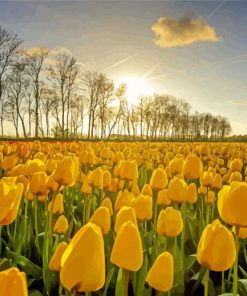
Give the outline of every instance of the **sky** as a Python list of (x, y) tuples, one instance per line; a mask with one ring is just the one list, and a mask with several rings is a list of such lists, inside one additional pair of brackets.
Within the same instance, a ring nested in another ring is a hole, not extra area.
[(191, 104), (192, 111), (209, 112), (215, 115), (220, 114), (229, 118), (234, 134), (247, 134), (247, 7), (247, 1), (119, 1), (41, 1), (6, 1), (0, 0), (0, 24), (7, 29), (17, 33), (24, 41), (24, 47), (46, 47), (53, 51), (68, 50), (76, 57), (83, 70), (94, 70), (106, 73), (111, 79), (118, 80), (126, 76), (141, 77), (158, 93), (171, 95), (185, 100)]

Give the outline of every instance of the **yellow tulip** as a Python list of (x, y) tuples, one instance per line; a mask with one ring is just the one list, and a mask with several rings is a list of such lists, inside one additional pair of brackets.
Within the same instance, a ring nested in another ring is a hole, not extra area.
[(173, 286), (174, 272), (174, 267), (173, 256), (168, 252), (164, 252), (158, 256), (152, 266), (148, 273), (146, 278), (146, 282), (153, 288), (159, 291), (165, 292), (169, 291), (172, 287)]
[(45, 172), (41, 171), (42, 172), (37, 172), (32, 175), (30, 183), (30, 191), (31, 191), (33, 195), (37, 196), (41, 195), (45, 195), (48, 194), (47, 181), (47, 176)]
[(137, 197), (132, 200), (131, 205), (135, 210), (136, 212), (137, 218), (140, 220), (148, 220), (152, 219), (152, 213), (153, 201), (151, 196), (147, 196), (140, 194)]
[(11, 155), (6, 157), (5, 157), (3, 161), (2, 162), (2, 168), (5, 170), (10, 170), (14, 169), (14, 168), (18, 162), (19, 160), (19, 158), (14, 154)]
[(112, 203), (110, 199), (111, 198), (105, 197), (107, 198), (104, 198), (101, 204), (101, 206), (104, 206), (108, 208), (110, 213), (110, 216), (114, 215), (113, 214), (113, 210)]
[(45, 164), (42, 160), (38, 159), (34, 159), (32, 160), (28, 160), (27, 163), (27, 173), (30, 178), (34, 173), (42, 171), (45, 172), (46, 168)]
[(153, 192), (152, 194), (152, 188), (150, 184), (144, 184), (144, 185), (141, 191), (141, 194), (149, 196), (152, 196)]
[(72, 186), (75, 184), (77, 177), (79, 167), (78, 164), (77, 160), (72, 157), (67, 156), (62, 159), (62, 160), (58, 165), (56, 169), (55, 168), (54, 176), (53, 176), (55, 181), (60, 185), (68, 186)]
[(54, 214), (58, 214), (61, 215), (64, 211), (64, 202), (63, 195), (60, 193), (58, 193), (55, 197), (54, 201), (50, 201), (50, 203), (48, 205), (47, 209), (50, 213), (51, 210)]
[(60, 216), (59, 216), (54, 226), (54, 233), (61, 234), (65, 234), (68, 229), (68, 227), (69, 227), (67, 218), (63, 215), (62, 215)]
[(117, 195), (117, 198), (115, 204), (115, 211), (117, 211), (123, 206), (130, 206), (132, 201), (135, 197), (133, 193), (128, 191), (126, 188), (124, 191), (119, 191)]
[(232, 182), (231, 185), (224, 185), (218, 194), (218, 204), (217, 202), (219, 214), (223, 221), (231, 225), (239, 226), (243, 227), (247, 227), (247, 184), (244, 182)]
[(213, 174), (211, 172), (207, 171), (203, 171), (201, 174), (200, 178), (200, 182), (202, 186), (207, 187), (211, 186), (213, 181)]
[(180, 174), (182, 173), (183, 169), (184, 162), (183, 158), (179, 157), (176, 157), (172, 159), (169, 163), (169, 167), (171, 174), (175, 175)]
[(208, 193), (205, 197), (205, 203), (208, 203), (213, 204), (215, 200), (215, 193), (214, 192), (210, 190), (209, 192), (208, 190)]
[(242, 180), (242, 174), (239, 172), (237, 171), (235, 171), (231, 173), (229, 180), (229, 184), (230, 184), (235, 181), (241, 182)]
[(187, 156), (184, 163), (183, 172), (185, 178), (190, 179), (198, 179), (200, 176), (203, 168), (202, 163), (199, 157), (192, 153)]
[(136, 160), (127, 160), (122, 163), (120, 171), (120, 175), (121, 179), (133, 180), (137, 180), (138, 176), (138, 166)]
[(109, 207), (101, 206), (93, 213), (93, 214), (89, 221), (99, 226), (101, 230), (103, 235), (107, 234), (110, 230), (111, 219), (110, 218), (110, 212), (108, 208)]
[(59, 243), (51, 259), (50, 260), (49, 265), (49, 269), (53, 271), (60, 271), (61, 267), (61, 259), (64, 252), (67, 249), (68, 245), (66, 242), (63, 242)]
[(236, 251), (234, 239), (233, 234), (224, 226), (218, 220), (214, 220), (211, 224), (207, 225), (202, 234), (198, 245), (197, 252), (197, 259), (200, 264), (210, 270), (217, 271), (224, 271), (232, 267), (235, 261), (236, 255)]
[(188, 186), (187, 191), (186, 202), (190, 203), (191, 204), (197, 203), (196, 202), (198, 198), (197, 193), (197, 188), (195, 183), (190, 183)]
[(157, 204), (160, 205), (164, 205), (166, 206), (170, 204), (171, 202), (171, 201), (168, 197), (168, 190), (166, 189), (162, 190), (161, 189), (158, 193)]
[(135, 210), (131, 207), (125, 206), (123, 206), (119, 211), (116, 216), (115, 226), (114, 227), (114, 231), (117, 233), (119, 229), (122, 225), (128, 221), (129, 221), (133, 222), (136, 226), (138, 225), (137, 222), (136, 214)]
[(0, 180), (0, 225), (7, 225), (12, 223), (16, 218), (19, 208), (23, 191), (23, 184), (19, 183), (17, 184), (15, 183), (16, 179), (15, 177), (5, 177)]
[(143, 260), (143, 252), (141, 239), (139, 231), (136, 225), (132, 221), (128, 221), (121, 226), (117, 233), (116, 239), (115, 239), (111, 254), (110, 261), (117, 266), (126, 270), (135, 271), (139, 270), (141, 268)]
[(168, 183), (168, 180), (166, 172), (161, 168), (158, 168), (154, 170), (151, 177), (150, 182), (151, 187), (156, 190), (161, 190), (165, 189)]
[(15, 295), (22, 296), (28, 296), (28, 291), (27, 286), (25, 273), (24, 272), (20, 272), (17, 268), (13, 267), (6, 270), (0, 272), (0, 295), (5, 296), (3, 295), (13, 296), (17, 296)]
[(165, 235), (169, 237), (175, 237), (179, 235), (182, 232), (183, 228), (183, 222), (182, 217), (180, 211), (176, 210), (171, 207), (167, 207), (167, 208), (160, 211), (157, 223), (157, 230), (158, 234), (163, 235)]
[(70, 291), (76, 286), (78, 292), (85, 292), (96, 291), (103, 287), (105, 280), (105, 262), (104, 245), (103, 236), (100, 228), (96, 225), (92, 223), (87, 223), (75, 234), (62, 256), (61, 263), (60, 279), (63, 286)]
[(231, 171), (236, 171), (240, 172), (242, 168), (243, 164), (242, 160), (240, 159), (235, 159), (231, 161), (229, 166), (230, 166)]
[(219, 189), (223, 188), (222, 187), (222, 179), (220, 174), (216, 174), (213, 179), (212, 184), (212, 188)]
[(178, 177), (174, 177), (169, 183), (168, 188), (168, 198), (172, 201), (173, 201), (180, 203), (186, 201), (188, 188), (187, 185), (187, 183), (182, 179)]

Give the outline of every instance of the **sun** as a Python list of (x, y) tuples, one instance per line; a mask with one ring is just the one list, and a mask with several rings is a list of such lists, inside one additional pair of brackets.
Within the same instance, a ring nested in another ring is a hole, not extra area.
[(138, 77), (126, 76), (120, 78), (116, 81), (117, 85), (124, 84), (122, 83), (126, 84), (126, 98), (129, 104), (134, 105), (138, 104), (138, 98), (143, 95), (146, 96), (151, 95), (155, 92), (154, 88), (145, 81), (145, 79)]

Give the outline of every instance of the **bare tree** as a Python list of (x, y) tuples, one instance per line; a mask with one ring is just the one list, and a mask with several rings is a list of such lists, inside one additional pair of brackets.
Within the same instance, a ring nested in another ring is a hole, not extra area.
[(34, 48), (36, 49), (25, 50), (23, 53), (26, 58), (27, 69), (27, 73), (29, 76), (32, 84), (33, 92), (35, 103), (34, 109), (35, 123), (35, 137), (39, 137), (39, 124), (40, 124), (39, 120), (40, 114), (39, 115), (40, 107), (40, 96), (42, 88), (43, 82), (41, 79), (41, 75), (44, 64), (44, 62), (48, 54), (48, 50), (45, 48)]

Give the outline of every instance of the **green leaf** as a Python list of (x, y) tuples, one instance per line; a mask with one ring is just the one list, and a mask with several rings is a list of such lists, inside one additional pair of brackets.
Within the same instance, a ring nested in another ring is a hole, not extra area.
[(0, 271), (2, 271), (10, 268), (12, 264), (12, 260), (11, 260), (4, 258), (0, 258)]
[(112, 267), (107, 274), (105, 285), (104, 291), (102, 295), (102, 296), (106, 296), (107, 295), (107, 291), (111, 282), (115, 269), (115, 267)]
[(188, 272), (192, 267), (196, 261), (196, 254), (192, 254), (194, 255), (189, 255), (189, 256), (185, 258), (185, 263), (184, 268), (185, 266), (185, 271)]
[(123, 291), (122, 278), (123, 274), (122, 273), (122, 268), (119, 268), (117, 279), (116, 284), (116, 295), (121, 296), (123, 296), (123, 292), (125, 291)]
[(57, 286), (59, 278), (58, 277), (58, 273), (56, 272), (52, 272), (47, 266), (43, 271), (44, 281), (47, 293), (49, 296), (51, 295), (50, 293), (52, 289), (53, 288)]
[(28, 295), (31, 296), (42, 296), (41, 292), (37, 290), (32, 290), (34, 291), (30, 291)]
[(238, 281), (239, 287), (239, 291), (240, 289), (239, 293), (241, 291), (241, 295), (247, 295), (247, 279), (239, 279)]
[(145, 253), (144, 258), (143, 264), (141, 269), (138, 273), (138, 281), (136, 296), (142, 296), (143, 294), (145, 283), (145, 281), (147, 273), (147, 256)]
[(35, 278), (36, 279), (40, 279), (38, 278), (42, 277), (42, 269), (38, 266), (25, 257), (21, 255), (17, 255), (16, 253), (11, 251), (7, 248), (6, 247), (7, 256), (12, 259), (15, 260), (18, 265), (20, 265), (23, 270), (26, 274), (31, 276)]

